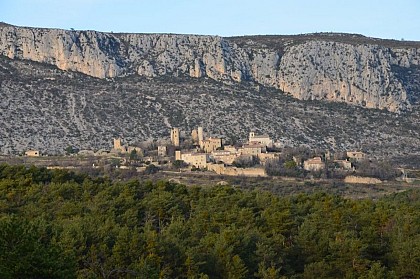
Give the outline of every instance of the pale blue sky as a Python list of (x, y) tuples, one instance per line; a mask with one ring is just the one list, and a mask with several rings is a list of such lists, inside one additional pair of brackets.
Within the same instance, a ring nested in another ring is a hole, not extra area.
[(14, 25), (59, 28), (68, 29), (85, 29), (102, 31), (148, 33), (176, 33), (205, 34), (227, 36), (261, 34), (295, 34), (317, 32), (336, 32), (357, 33), (374, 37), (411, 40), (420, 41), (420, 0), (363, 0), (349, 0), (345, 1), (335, 0), (288, 0), (284, 1), (266, 0), (253, 1), (249, 0), (215, 0), (211, 1), (197, 0), (152, 0), (146, 1), (136, 0), (0, 0), (0, 20)]

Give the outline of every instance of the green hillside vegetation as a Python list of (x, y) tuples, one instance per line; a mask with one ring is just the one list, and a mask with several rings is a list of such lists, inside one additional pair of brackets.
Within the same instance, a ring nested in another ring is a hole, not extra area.
[(169, 182), (131, 181), (117, 181), (59, 170), (50, 171), (42, 168), (0, 165), (0, 278), (420, 278), (420, 190), (412, 190), (388, 196), (377, 201), (348, 199), (323, 193), (303, 194), (282, 197), (263, 191), (243, 191), (227, 186), (203, 187), (189, 187)]

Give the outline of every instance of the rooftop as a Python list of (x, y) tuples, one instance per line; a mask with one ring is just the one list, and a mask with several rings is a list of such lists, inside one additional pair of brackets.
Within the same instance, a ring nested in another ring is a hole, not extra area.
[(247, 144), (243, 145), (243, 148), (264, 148), (267, 146), (260, 144)]
[(307, 164), (323, 164), (321, 157), (314, 157), (314, 158), (306, 160), (304, 163)]

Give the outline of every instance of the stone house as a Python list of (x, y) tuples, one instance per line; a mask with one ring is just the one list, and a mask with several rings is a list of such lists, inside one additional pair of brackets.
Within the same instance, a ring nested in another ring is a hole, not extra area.
[(25, 152), (25, 156), (32, 157), (38, 157), (40, 156), (40, 152), (37, 150), (29, 150)]
[(208, 139), (200, 141), (200, 148), (206, 153), (210, 153), (222, 147), (222, 139), (220, 138), (210, 138), (212, 137), (208, 138)]
[(260, 163), (264, 165), (267, 160), (271, 160), (276, 158), (276, 154), (278, 157), (278, 154), (274, 153), (270, 153), (264, 152), (266, 153), (262, 153), (258, 154), (258, 157), (260, 161)]
[(195, 152), (187, 153), (183, 153), (180, 151), (176, 151), (175, 154), (175, 159), (177, 160), (181, 160), (188, 164), (196, 167), (197, 168), (205, 168), (207, 167), (208, 155), (204, 153), (193, 153)]
[(273, 143), (273, 142), (268, 135), (257, 135), (253, 132), (250, 132), (249, 137), (249, 144), (259, 144), (263, 145), (267, 147), (272, 147)]
[(210, 158), (214, 160), (216, 162), (222, 162), (225, 164), (229, 165), (233, 164), (233, 163), (238, 156), (237, 152), (233, 153), (232, 152), (225, 150), (216, 150), (211, 153)]
[(249, 144), (247, 145), (243, 145), (243, 147), (238, 150), (238, 152), (244, 155), (252, 155), (257, 157), (257, 156), (263, 152), (266, 152), (266, 146), (262, 144)]
[(311, 159), (309, 159), (304, 161), (303, 166), (304, 169), (308, 171), (319, 171), (325, 168), (325, 163), (323, 162), (321, 157), (315, 157)]
[(114, 138), (113, 141), (114, 144), (112, 149), (111, 152), (114, 153), (121, 153), (125, 154), (126, 153), (130, 153), (135, 150), (139, 156), (143, 156), (143, 151), (140, 147), (122, 145), (122, 141), (121, 138)]
[(366, 158), (366, 154), (364, 152), (356, 151), (348, 151), (347, 153), (347, 157), (350, 159), (352, 159), (356, 161), (358, 161), (362, 160)]
[(180, 144), (180, 133), (179, 128), (172, 128), (171, 131), (171, 142), (174, 146), (178, 147)]
[(235, 146), (229, 145), (225, 145), (224, 148), (225, 151), (228, 151), (232, 153), (237, 153), (237, 148)]

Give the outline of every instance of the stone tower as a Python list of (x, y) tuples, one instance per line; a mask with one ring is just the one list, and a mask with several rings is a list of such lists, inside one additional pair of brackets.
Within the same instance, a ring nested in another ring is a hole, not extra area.
[(191, 136), (193, 143), (198, 143), (198, 133), (196, 129), (193, 129), (191, 133)]
[(204, 136), (203, 129), (202, 127), (198, 127), (198, 141), (199, 143), (204, 140)]
[(113, 139), (114, 145), (114, 149), (119, 150), (121, 149), (121, 138), (115, 138)]
[(180, 141), (179, 132), (179, 128), (172, 128), (171, 133), (171, 141), (174, 146), (179, 146)]
[(250, 144), (253, 140), (255, 136), (255, 132), (252, 132), (252, 130), (249, 134), (249, 142)]

